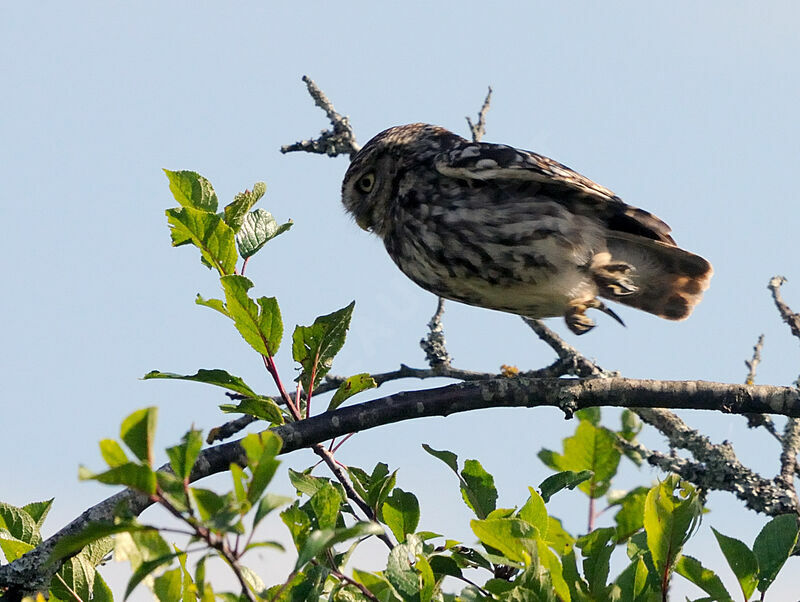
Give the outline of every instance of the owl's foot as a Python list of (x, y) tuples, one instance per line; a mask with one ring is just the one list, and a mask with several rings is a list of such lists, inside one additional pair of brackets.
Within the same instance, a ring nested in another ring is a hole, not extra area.
[(624, 296), (636, 293), (639, 289), (634, 283), (631, 276), (635, 269), (632, 265), (624, 262), (612, 262), (601, 265), (593, 266), (592, 275), (602, 294), (609, 296)]
[(625, 325), (621, 318), (612, 310), (606, 306), (603, 302), (596, 298), (586, 301), (574, 301), (566, 312), (564, 317), (567, 325), (570, 330), (577, 335), (583, 334), (595, 327), (595, 322), (585, 314), (587, 309), (597, 309), (605, 313), (610, 316), (623, 326)]

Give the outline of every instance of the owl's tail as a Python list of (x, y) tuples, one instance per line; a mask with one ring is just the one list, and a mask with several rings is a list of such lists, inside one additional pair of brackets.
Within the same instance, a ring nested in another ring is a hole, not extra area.
[(645, 311), (670, 320), (682, 320), (688, 317), (701, 299), (704, 291), (708, 288), (713, 271), (711, 264), (703, 258), (670, 244), (620, 232), (613, 232), (608, 236), (607, 243), (612, 262), (623, 262), (633, 267), (625, 282), (632, 282), (634, 290), (609, 285), (608, 280), (598, 281), (601, 296)]

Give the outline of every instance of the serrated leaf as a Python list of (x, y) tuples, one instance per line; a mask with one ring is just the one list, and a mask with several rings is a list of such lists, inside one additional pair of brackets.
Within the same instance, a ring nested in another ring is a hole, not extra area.
[(239, 231), (244, 221), (245, 217), (252, 207), (264, 196), (266, 189), (266, 184), (263, 182), (256, 182), (252, 190), (246, 190), (235, 195), (234, 201), (224, 207), (224, 220), (235, 232)]
[(645, 500), (643, 523), (647, 537), (647, 545), (661, 583), (667, 583), (665, 576), (669, 574), (681, 552), (682, 547), (698, 524), (702, 511), (698, 496), (691, 485), (681, 481), (676, 475), (670, 475), (662, 483), (651, 488)]
[(611, 478), (616, 474), (620, 458), (620, 453), (616, 445), (616, 434), (603, 427), (596, 426), (588, 420), (581, 420), (578, 425), (573, 436), (563, 439), (564, 454), (560, 454), (549, 450), (542, 450), (538, 455), (543, 462), (555, 470), (580, 472), (587, 470), (593, 472), (593, 477), (579, 485), (580, 490), (593, 498), (602, 497), (609, 488)]
[(583, 566), (583, 571), (589, 587), (589, 591), (593, 597), (602, 599), (607, 594), (607, 587), (606, 583), (609, 573), (610, 557), (614, 549), (614, 543), (611, 541), (615, 533), (615, 528), (600, 528), (577, 540), (576, 546), (580, 548), (584, 557)]
[(247, 292), (254, 284), (244, 276), (236, 275), (223, 276), (220, 280), (225, 291), (227, 309), (237, 329), (245, 340), (258, 352), (266, 356), (272, 356), (278, 351), (283, 333), (283, 325), (278, 304), (275, 298), (260, 297), (256, 302), (248, 296)]
[(414, 533), (419, 523), (420, 513), (419, 503), (416, 496), (410, 492), (406, 492), (399, 488), (395, 488), (389, 497), (387, 497), (382, 507), (382, 514), (383, 520), (390, 528), (400, 543), (404, 542), (408, 534)]
[(311, 531), (311, 519), (304, 509), (299, 508), (299, 504), (296, 500), (295, 503), (284, 510), (280, 514), (282, 520), (289, 530), (294, 543), (298, 550), (302, 547)]
[(331, 400), (327, 409), (329, 411), (336, 409), (345, 401), (352, 396), (365, 390), (377, 387), (377, 383), (369, 373), (360, 373), (346, 379), (338, 388)]
[(427, 444), (422, 444), (423, 449), (428, 453), (444, 462), (454, 473), (458, 474), (458, 462), (456, 454), (447, 450), (435, 450)]
[(712, 527), (712, 531), (728, 564), (736, 577), (745, 600), (749, 600), (758, 583), (759, 563), (754, 553), (742, 542), (736, 538), (725, 536)]
[(206, 299), (199, 294), (198, 293), (195, 300), (195, 304), (211, 308), (227, 317), (231, 317), (227, 310), (223, 301), (219, 299)]
[(281, 506), (286, 505), (292, 502), (292, 498), (285, 496), (268, 493), (267, 492), (259, 501), (253, 520), (253, 529), (268, 515), (274, 510)]
[(189, 476), (202, 447), (203, 443), (202, 435), (201, 431), (195, 430), (190, 430), (184, 436), (181, 444), (171, 447), (166, 450), (172, 468), (178, 478), (186, 480)]
[(702, 566), (700, 561), (690, 556), (682, 555), (675, 564), (675, 572), (682, 576), (696, 585), (711, 596), (718, 602), (732, 602), (732, 598), (720, 579), (714, 572)]
[(535, 547), (535, 542), (539, 535), (538, 530), (527, 522), (519, 519), (492, 519), (478, 520), (474, 519), (469, 522), (473, 532), (483, 544), (500, 551), (505, 557), (514, 562), (522, 563), (528, 566), (533, 558), (532, 551)]
[(41, 538), (36, 521), (28, 512), (23, 509), (4, 502), (0, 502), (0, 528), (5, 528), (10, 534), (14, 538), (25, 543), (31, 544), (35, 546), (41, 543)]
[(555, 493), (564, 489), (573, 489), (585, 481), (589, 480), (595, 474), (590, 470), (583, 470), (579, 472), (569, 470), (565, 470), (546, 478), (539, 486), (543, 500), (547, 503)]
[(41, 527), (49, 512), (53, 504), (54, 498), (40, 502), (33, 502), (26, 504), (22, 507), (22, 510), (29, 514), (36, 523), (38, 528), (42, 528)]
[(79, 467), (79, 474), (78, 476), (80, 480), (95, 480), (102, 483), (114, 485), (123, 485), (152, 496), (156, 491), (157, 480), (155, 472), (148, 466), (133, 462), (129, 462), (125, 464), (101, 473), (93, 473), (83, 466)]
[(473, 510), (479, 518), (486, 518), (495, 508), (498, 495), (494, 482), (493, 476), (486, 471), (477, 460), (466, 460), (460, 475), (462, 479), (461, 489), (464, 500)]
[(535, 489), (529, 487), (530, 497), (518, 512), (518, 518), (524, 520), (538, 529), (541, 538), (548, 540), (548, 535), (549, 519), (543, 498)]
[(153, 462), (153, 447), (158, 409), (154, 407), (149, 407), (134, 412), (123, 420), (120, 431), (120, 437), (139, 460), (145, 461), (152, 466)]
[(166, 213), (171, 232), (172, 246), (179, 246), (190, 242), (200, 250), (202, 258), (208, 266), (214, 267), (222, 276), (233, 273), (238, 259), (233, 230), (217, 215), (188, 207), (177, 209), (167, 209)]
[(772, 518), (761, 530), (754, 541), (753, 550), (759, 566), (759, 574), (758, 589), (763, 593), (772, 583), (790, 555), (798, 539), (798, 517), (794, 514), (786, 514)]
[(310, 504), (317, 519), (317, 524), (320, 529), (333, 529), (336, 525), (343, 499), (336, 488), (331, 483), (325, 483), (310, 497)]
[(295, 571), (299, 570), (324, 550), (336, 544), (351, 539), (371, 535), (379, 535), (385, 533), (378, 523), (362, 522), (356, 524), (351, 527), (339, 529), (325, 529), (315, 530), (310, 533), (300, 549), (295, 567)]
[(34, 548), (35, 546), (4, 534), (0, 534), (0, 550), (2, 550), (7, 562), (10, 563), (15, 561)]
[(188, 207), (212, 213), (217, 212), (218, 201), (217, 196), (211, 184), (207, 179), (195, 172), (183, 170), (179, 171), (172, 171), (163, 169), (169, 181), (169, 187), (176, 201), (183, 207)]
[(241, 400), (238, 404), (222, 404), (218, 407), (225, 413), (239, 413), (246, 414), (273, 424), (279, 425), (284, 423), (284, 416), (279, 406), (271, 398), (265, 397), (260, 397), (256, 398), (249, 398)]
[(648, 491), (645, 487), (640, 487), (631, 491), (615, 504), (620, 506), (620, 509), (614, 517), (616, 525), (617, 533), (615, 538), (618, 544), (623, 542), (643, 527), (644, 506)]
[(416, 558), (423, 550), (422, 543), (412, 535), (407, 542), (396, 546), (391, 550), (387, 562), (387, 568), (385, 573), (390, 583), (400, 592), (404, 594), (403, 598), (407, 600), (417, 600), (420, 590), (420, 582), (417, 572), (411, 567), (410, 558)]
[(181, 554), (180, 552), (171, 552), (157, 558), (143, 562), (133, 573), (129, 580), (128, 584), (126, 588), (123, 600), (126, 600), (137, 586), (143, 580), (149, 575), (160, 567), (171, 562), (175, 558)]
[(293, 359), (302, 365), (302, 370), (299, 380), (307, 392), (313, 390), (329, 371), (335, 356), (343, 346), (350, 323), (355, 303), (353, 300), (348, 306), (326, 315), (318, 317), (310, 327), (296, 326), (293, 336)]
[(224, 370), (218, 369), (201, 369), (192, 375), (184, 375), (154, 370), (146, 374), (141, 378), (144, 380), (157, 379), (182, 380), (198, 382), (212, 385), (236, 392), (249, 397), (259, 397), (240, 377), (231, 374)]
[(50, 562), (55, 562), (84, 548), (97, 541), (119, 533), (131, 533), (145, 531), (154, 531), (153, 527), (142, 525), (132, 519), (115, 523), (106, 521), (91, 522), (78, 533), (62, 537), (55, 545), (49, 557)]
[(259, 208), (245, 215), (240, 228), (236, 236), (239, 252), (242, 258), (249, 258), (261, 249), (267, 242), (286, 231), (294, 224), (291, 220), (279, 226), (273, 216), (268, 212)]

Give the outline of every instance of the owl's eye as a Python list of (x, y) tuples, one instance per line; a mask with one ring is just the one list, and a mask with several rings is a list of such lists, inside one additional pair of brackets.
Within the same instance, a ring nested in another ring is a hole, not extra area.
[(359, 190), (365, 193), (369, 193), (373, 189), (375, 182), (375, 175), (372, 171), (360, 177), (356, 184), (356, 185)]

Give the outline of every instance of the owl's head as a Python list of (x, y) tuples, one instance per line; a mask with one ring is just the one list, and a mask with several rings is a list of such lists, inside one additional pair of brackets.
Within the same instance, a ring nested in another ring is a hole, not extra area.
[(342, 186), (342, 202), (361, 228), (383, 237), (389, 229), (390, 210), (400, 193), (400, 178), (411, 168), (418, 168), (427, 163), (432, 166), (432, 160), (455, 135), (441, 127), (420, 123), (391, 127), (373, 137), (354, 157), (345, 175)]

